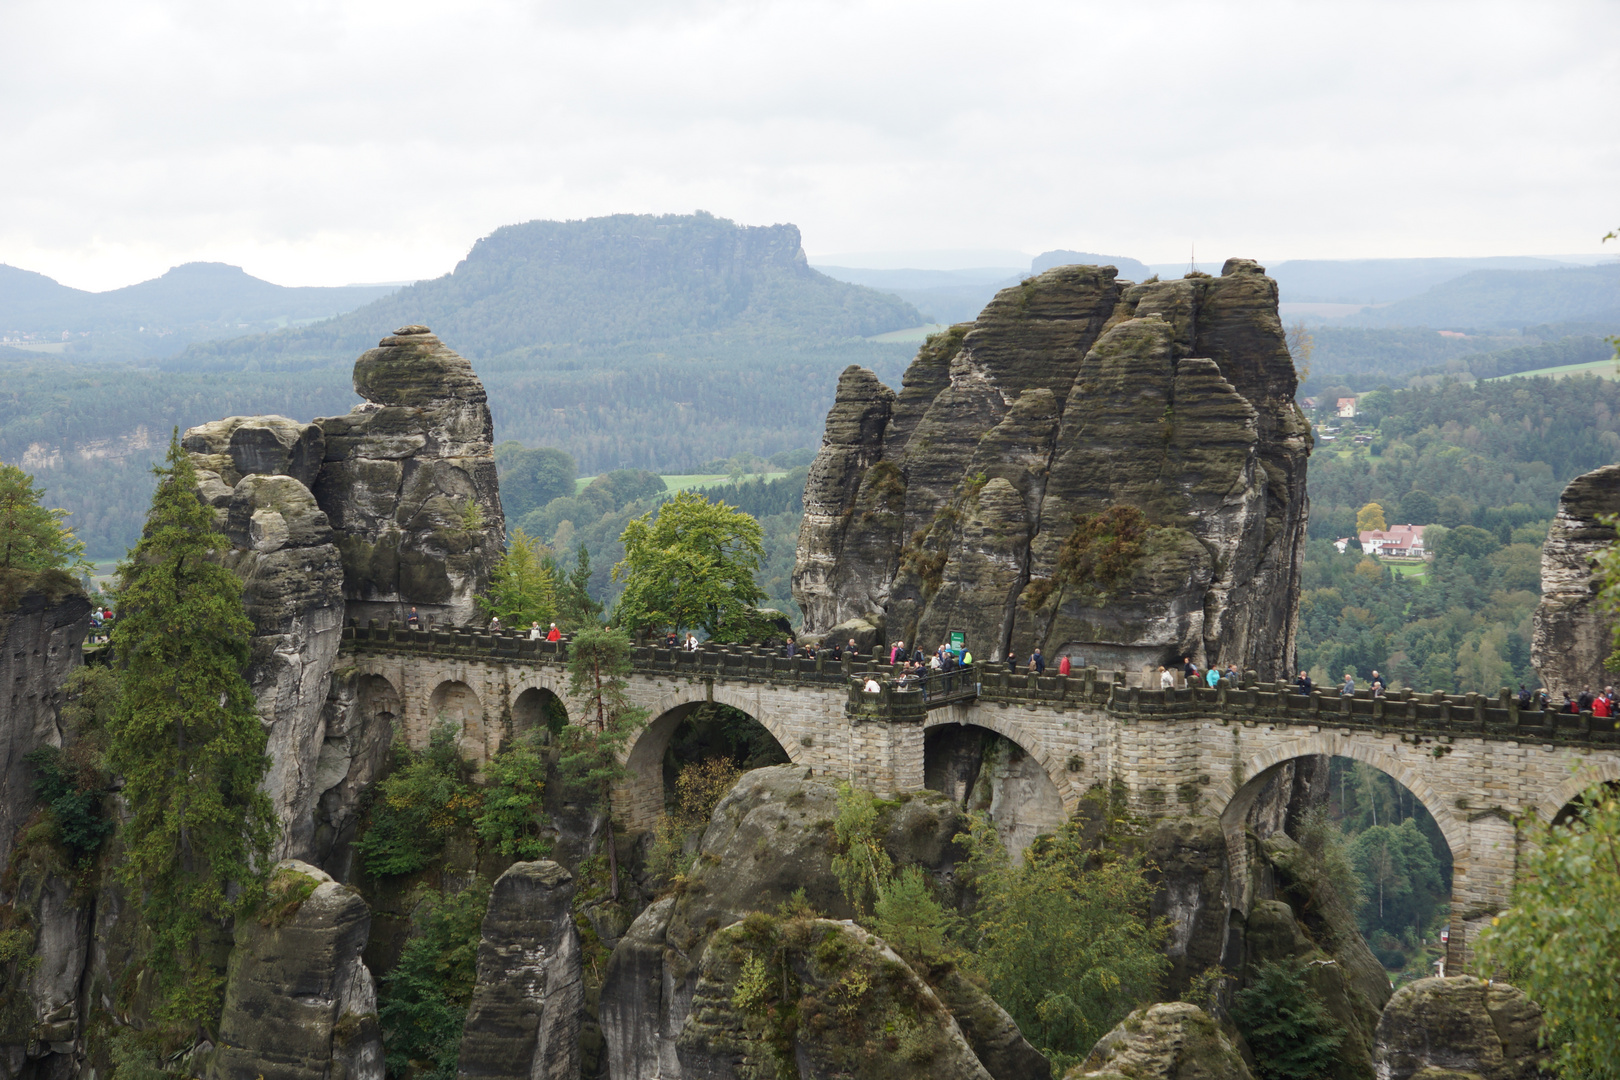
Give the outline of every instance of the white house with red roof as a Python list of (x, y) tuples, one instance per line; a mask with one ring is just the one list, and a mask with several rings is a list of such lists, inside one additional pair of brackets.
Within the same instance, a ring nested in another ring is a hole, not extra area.
[(1393, 525), (1384, 531), (1363, 531), (1358, 534), (1363, 551), (1368, 554), (1404, 558), (1428, 558), (1428, 553), (1424, 546), (1423, 536), (1425, 525)]

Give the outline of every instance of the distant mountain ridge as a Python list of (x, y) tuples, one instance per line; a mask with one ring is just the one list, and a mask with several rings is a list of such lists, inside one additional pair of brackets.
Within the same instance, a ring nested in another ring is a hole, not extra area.
[(765, 340), (823, 344), (920, 325), (923, 317), (911, 304), (875, 290), (834, 280), (807, 265), (796, 225), (743, 226), (701, 212), (693, 215), (619, 215), (574, 221), (534, 221), (500, 228), (480, 240), (449, 274), (416, 283), (340, 317), (308, 327), (193, 347), (180, 362), (285, 357), (321, 357), (344, 363), (401, 324), (422, 323), (473, 360), (581, 354), (644, 345), (689, 356), (713, 347)]
[(1438, 329), (1497, 329), (1549, 323), (1620, 323), (1620, 263), (1586, 267), (1562, 267), (1534, 270), (1478, 270), (1439, 284), (1417, 296), (1364, 311), (1345, 320), (1347, 324), (1374, 326), (1423, 326)]
[(68, 287), (43, 274), (0, 264), (0, 332), (31, 334), (134, 331), (144, 328), (179, 330), (207, 326), (229, 331), (244, 323), (254, 326), (270, 321), (321, 318), (352, 309), (394, 291), (396, 286), (285, 287), (251, 276), (241, 268), (222, 263), (194, 262), (174, 267), (158, 278), (100, 293)]

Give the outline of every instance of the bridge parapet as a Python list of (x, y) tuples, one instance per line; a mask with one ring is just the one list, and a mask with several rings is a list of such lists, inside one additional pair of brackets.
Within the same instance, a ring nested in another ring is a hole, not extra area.
[[(959, 676), (964, 684), (975, 684), (980, 704), (1107, 711), (1128, 723), (1135, 719), (1215, 718), (1237, 722), (1276, 722), (1392, 732), (1438, 740), (1466, 737), (1600, 748), (1620, 747), (1617, 718), (1522, 708), (1505, 689), (1491, 695), (1396, 690), (1376, 699), (1364, 690), (1351, 697), (1317, 691), (1308, 696), (1295, 693), (1292, 685), (1246, 680), (1245, 685), (1194, 686), (1165, 690), (1130, 685), (1126, 673), (1088, 668), (1067, 676), (1012, 673), (996, 665), (980, 662)], [(808, 685), (850, 693), (852, 709), (859, 690), (850, 680), (875, 675), (888, 688), (901, 669), (872, 658), (788, 657), (777, 651), (738, 646), (706, 646), (694, 651), (640, 646), (631, 653), (636, 674)], [(507, 664), (563, 666), (567, 661), (567, 642), (538, 641), (512, 632), (492, 633), (467, 629), (419, 630), (373, 625), (344, 627), (343, 647)]]

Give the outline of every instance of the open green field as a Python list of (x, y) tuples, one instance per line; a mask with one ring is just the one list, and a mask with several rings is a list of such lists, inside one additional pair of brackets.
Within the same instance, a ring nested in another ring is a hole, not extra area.
[(868, 341), (879, 343), (921, 343), (930, 335), (947, 329), (947, 324), (938, 323), (892, 331), (867, 338)]
[(1485, 381), (1490, 382), (1516, 378), (1546, 377), (1560, 379), (1574, 376), (1591, 375), (1612, 380), (1620, 379), (1620, 372), (1614, 359), (1607, 359), (1598, 361), (1532, 370), (1494, 378)]
[(1389, 560), (1381, 560), (1390, 570), (1392, 574), (1399, 575), (1410, 578), (1422, 578), (1426, 576), (1428, 571), (1428, 564), (1424, 562), (1397, 562)]
[[(695, 487), (708, 487), (729, 483), (731, 479), (728, 474), (665, 474), (661, 476), (670, 492), (676, 492)], [(744, 480), (762, 479), (768, 481), (781, 478), (787, 475), (787, 470), (745, 475)], [(576, 479), (576, 494), (582, 491), (596, 477), (580, 477)]]

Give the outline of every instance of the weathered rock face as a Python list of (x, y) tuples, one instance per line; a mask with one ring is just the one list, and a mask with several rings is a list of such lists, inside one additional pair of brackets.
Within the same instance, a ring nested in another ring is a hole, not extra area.
[[(704, 952), (691, 1008), (676, 1046), (683, 1077), (724, 1080), (796, 1073), (802, 1080), (889, 1079), (900, 1080), (992, 1080), (949, 1011), (930, 986), (880, 939), (850, 922), (808, 918), (786, 929), (794, 941), (761, 940), (761, 929), (743, 922), (717, 932)], [(786, 1013), (798, 1019), (789, 1026), (777, 1019)], [(775, 952), (775, 966), (764, 959), (768, 948)]]
[(1067, 1074), (1066, 1080), (1079, 1080), (1083, 1077), (1116, 1078), (1135, 1080), (1252, 1080), (1252, 1075), (1239, 1052), (1210, 1016), (1195, 1005), (1176, 1002), (1156, 1004), (1134, 1011), (1095, 1045), (1085, 1061)]
[[(1106, 267), (1058, 267), (998, 294), (977, 321), (931, 339), (917, 355), (897, 396), (861, 368), (842, 375), (820, 453), (808, 476), (794, 583), (808, 635), (824, 634), (850, 619), (863, 619), (886, 638), (931, 645), (960, 628), (981, 659), (1042, 648), (1050, 663), (1065, 654), (1101, 667), (1134, 669), (1186, 656), (1283, 677), (1292, 660), (1306, 505), (1307, 425), (1292, 401), (1296, 379), (1276, 310), (1276, 286), (1253, 261), (1231, 259), (1221, 274), (1131, 286)], [(1115, 580), (1077, 580), (1065, 544), (1080, 523), (1120, 504), (1141, 510), (1148, 525), (1140, 553)]]
[(62, 683), (82, 661), (82, 645), (87, 632), (90, 605), (81, 587), (63, 572), (48, 572), (39, 574), (15, 574), (0, 578), (0, 701), (0, 866), (7, 865), (18, 828), (34, 808), (33, 771), (23, 759), (40, 746), (62, 746), (62, 732), (58, 722)]
[(271, 902), (266, 916), (237, 924), (220, 1027), (220, 1045), (210, 1075), (226, 1080), (383, 1080), (384, 1064), (373, 980), (361, 958), (369, 933), (370, 915), (364, 900), (313, 866), (290, 860), (279, 865), (271, 880)]
[(350, 617), (403, 619), (412, 605), (441, 621), (465, 626), (479, 619), (474, 600), (504, 548), (505, 530), (493, 457), (492, 424), (484, 389), (467, 361), (441, 343), (425, 326), (406, 326), (356, 360), (354, 390), (367, 401), (344, 416), (316, 420), (325, 435), (324, 460), (313, 489), (338, 534)]
[(1460, 1076), (1490, 1080), (1539, 1080), (1553, 1075), (1548, 1052), (1538, 1047), (1542, 1011), (1517, 988), (1501, 982), (1488, 983), (1472, 976), (1422, 979), (1402, 987), (1389, 1001), (1378, 1024), (1375, 1043), (1379, 1080)]
[(222, 558), (244, 581), (244, 603), (255, 628), (248, 676), (268, 731), (272, 767), (264, 782), (283, 826), (277, 856), (325, 859), (337, 843), (341, 859), (362, 791), (383, 767), (398, 703), (384, 700), (390, 692), (358, 680), (332, 680), (344, 618), (404, 618), (411, 607), (440, 623), (467, 624), (478, 618), (474, 602), (505, 544), (491, 445), (492, 427), (483, 389), (468, 363), (421, 326), (402, 330), (356, 360), (355, 388), (368, 401), (345, 416), (305, 424), (278, 416), (234, 417), (189, 429), (183, 441), (199, 471), (199, 492), (233, 546)]
[(1599, 516), (1620, 513), (1620, 465), (1609, 465), (1575, 478), (1563, 492), (1557, 513), (1542, 550), (1542, 599), (1533, 616), (1532, 659), (1544, 686), (1554, 693), (1565, 690), (1577, 695), (1582, 688), (1597, 688), (1613, 681), (1601, 665), (1612, 650), (1613, 621), (1596, 606), (1599, 582), (1594, 579), (1592, 559), (1617, 538), (1614, 529), (1598, 521)]
[(1053, 832), (1068, 820), (1061, 797), (1042, 764), (1004, 736), (980, 727), (942, 725), (927, 732), (925, 748), (925, 787), (943, 794), (965, 810), (986, 813), (1016, 862), (1037, 835)]
[[(602, 987), (600, 1017), (612, 1077), (662, 1077), (673, 1080), (685, 1075), (676, 1044), (692, 1010), (703, 952), (716, 931), (738, 922), (750, 912), (772, 912), (801, 889), (814, 909), (839, 917), (852, 915), (830, 865), (835, 850), (832, 822), (838, 810), (835, 785), (811, 778), (802, 766), (777, 766), (748, 772), (715, 809), (684, 891), (646, 907), (614, 949)], [(884, 811), (878, 823), (885, 846), (898, 865), (919, 865), (948, 882), (958, 852), (951, 840), (966, 822), (958, 807), (936, 793), (922, 793)], [(983, 1024), (987, 1045), (998, 1038)]]
[(477, 979), (462, 1039), (457, 1076), (464, 1078), (497, 1078), (501, 1080), (573, 1080), (580, 1074), (579, 1033), (583, 996), (580, 942), (571, 911), (574, 886), (571, 874), (550, 860), (515, 864), (497, 879), (483, 923), (477, 961)]

